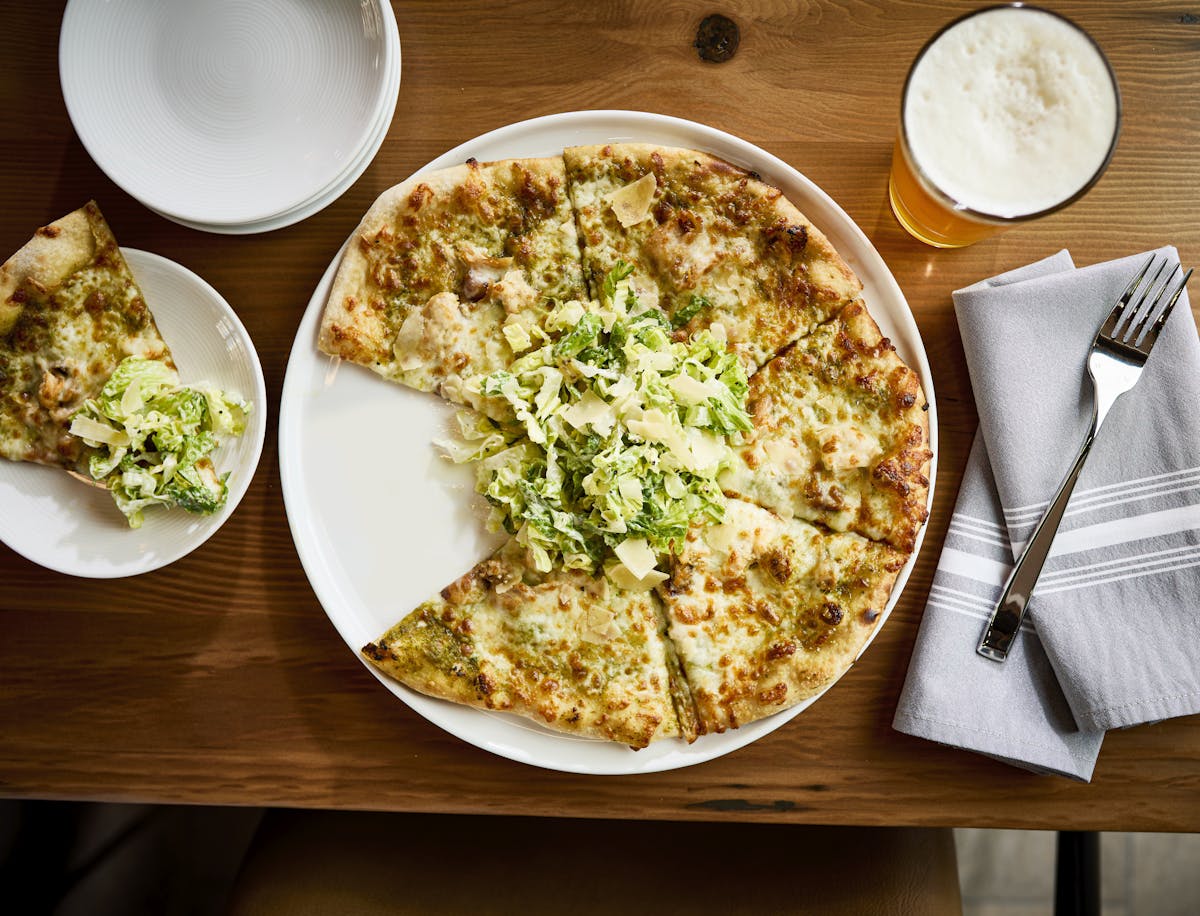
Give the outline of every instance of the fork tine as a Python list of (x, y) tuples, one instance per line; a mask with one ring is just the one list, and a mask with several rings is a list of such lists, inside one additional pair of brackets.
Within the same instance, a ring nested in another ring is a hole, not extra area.
[(1135, 344), (1144, 352), (1148, 354), (1155, 343), (1171, 312), (1175, 306), (1194, 271), (1189, 268), (1176, 286), (1166, 305), (1153, 324), (1144, 334), (1142, 339)]
[(1100, 330), (1099, 335), (1111, 337), (1115, 334), (1125, 309), (1155, 259), (1155, 255), (1152, 254), (1135, 277), (1130, 282), (1116, 303)]
[(1135, 346), (1139, 345), (1142, 338), (1157, 316), (1158, 308), (1171, 281), (1174, 277), (1177, 270), (1182, 270), (1181, 265), (1173, 265), (1151, 296), (1151, 290), (1147, 289), (1145, 297), (1146, 305), (1138, 312), (1135, 326), (1131, 320), (1131, 325), (1125, 336), (1125, 340)]
[[(1164, 259), (1147, 283), (1136, 303), (1128, 312), (1127, 320), (1120, 329), (1119, 339), (1123, 342), (1132, 343), (1136, 329), (1139, 329), (1147, 316), (1152, 311), (1158, 295), (1161, 295), (1163, 287), (1159, 288), (1155, 298), (1151, 300), (1150, 293), (1154, 288), (1164, 268), (1169, 267), (1169, 261)], [(1113, 337), (1119, 337), (1115, 331)]]

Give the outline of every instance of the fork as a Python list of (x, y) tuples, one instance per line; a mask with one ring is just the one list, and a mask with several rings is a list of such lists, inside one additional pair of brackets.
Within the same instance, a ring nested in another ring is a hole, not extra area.
[[(994, 661), (1003, 662), (1009, 653), (1027, 606), (1050, 550), (1076, 482), (1086, 462), (1099, 429), (1116, 400), (1136, 384), (1151, 351), (1192, 273), (1190, 268), (1175, 285), (1171, 293), (1166, 292), (1180, 265), (1175, 265), (1159, 283), (1159, 277), (1170, 262), (1164, 257), (1143, 289), (1143, 282), (1158, 257), (1152, 254), (1127, 287), (1097, 332), (1087, 360), (1088, 371), (1093, 384), (1093, 409), (1090, 427), (1077, 456), (1011, 572), (999, 600), (988, 621), (977, 649), (979, 654)], [(1140, 289), (1141, 297), (1130, 307)]]

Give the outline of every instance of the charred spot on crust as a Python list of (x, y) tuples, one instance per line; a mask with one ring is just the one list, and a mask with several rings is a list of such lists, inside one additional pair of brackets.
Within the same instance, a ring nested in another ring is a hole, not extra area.
[(772, 661), (791, 656), (796, 652), (797, 648), (796, 644), (790, 640), (786, 642), (772, 644), (768, 649), (766, 655), (767, 659)]
[(378, 662), (389, 660), (395, 658), (389, 646), (373, 643), (369, 643), (362, 648), (362, 653), (372, 660)]
[(808, 237), (807, 227), (800, 225), (789, 225), (783, 221), (779, 221), (766, 229), (764, 233), (769, 246), (779, 246), (793, 255), (802, 254), (807, 247)]
[(838, 625), (842, 620), (844, 616), (844, 612), (840, 606), (832, 602), (828, 602), (824, 604), (820, 614), (821, 619), (826, 623), (832, 626)]
[(779, 549), (767, 551), (762, 560), (762, 564), (776, 581), (781, 584), (786, 583), (791, 576), (792, 570), (791, 558), (786, 551)]
[(760, 691), (757, 696), (758, 700), (763, 704), (780, 704), (784, 702), (788, 692), (788, 686), (785, 682), (780, 682), (768, 690)]
[(409, 206), (414, 210), (420, 210), (422, 206), (433, 198), (434, 193), (431, 187), (424, 183), (420, 183), (411, 192), (408, 199)]
[(61, 231), (58, 227), (52, 225), (39, 228), (36, 234), (40, 236), (52, 239), (58, 237)]
[(480, 672), (473, 678), (473, 685), (476, 690), (481, 696), (486, 697), (490, 696), (495, 690), (495, 683), (485, 672)]

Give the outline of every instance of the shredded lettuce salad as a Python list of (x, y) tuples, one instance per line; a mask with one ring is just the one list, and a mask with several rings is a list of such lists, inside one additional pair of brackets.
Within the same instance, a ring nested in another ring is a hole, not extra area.
[[(655, 567), (668, 552), (678, 552), (693, 521), (722, 522), (725, 500), (715, 478), (731, 457), (730, 444), (752, 427), (744, 405), (748, 388), (744, 369), (728, 348), (720, 325), (676, 341), (670, 320), (659, 307), (643, 308), (629, 281), (633, 268), (620, 262), (605, 280), (600, 302), (554, 302), (540, 325), (530, 327), (511, 315), (504, 333), (518, 357), (508, 369), (472, 378), (466, 385), (481, 396), (508, 404), (515, 420), (504, 425), (467, 411), (459, 413), (461, 441), (441, 444), (455, 461), (478, 461), (477, 488), (493, 506), (490, 526), (507, 530), (530, 550), (539, 571), (558, 567), (606, 572), (617, 586), (648, 589), (667, 577)], [(709, 305), (699, 295), (691, 301), (692, 314)]]
[(226, 504), (228, 474), (218, 475), (208, 457), (223, 438), (242, 434), (251, 404), (212, 387), (182, 387), (175, 371), (160, 361), (129, 357), (120, 363), (96, 398), (87, 400), (72, 418), (70, 432), (97, 450), (89, 459), (88, 472), (93, 479), (104, 482), (132, 528), (141, 527), (144, 508), (154, 505), (176, 505), (195, 514), (211, 514)]

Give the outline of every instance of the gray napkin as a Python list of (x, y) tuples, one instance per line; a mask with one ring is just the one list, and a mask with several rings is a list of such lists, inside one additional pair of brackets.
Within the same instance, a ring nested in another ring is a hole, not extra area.
[[(955, 303), (980, 419), (980, 436), (973, 450), (894, 725), (901, 730), (1086, 780), (1105, 729), (1200, 712), (1200, 350), (1186, 296), (1174, 311), (1136, 388), (1118, 401), (1100, 433), (1032, 602), (1016, 652), (1002, 666), (974, 655), (984, 618), (997, 597), (1013, 555), (1028, 537), (1075, 454), (1091, 416), (1091, 390), (1084, 363), (1095, 329), (1148, 254), (1075, 270), (1065, 251), (1052, 258), (955, 293)], [(968, 736), (964, 726), (987, 720), (989, 740)], [(962, 668), (956, 692), (946, 670)], [(1059, 717), (1064, 700), (1071, 716)]]

